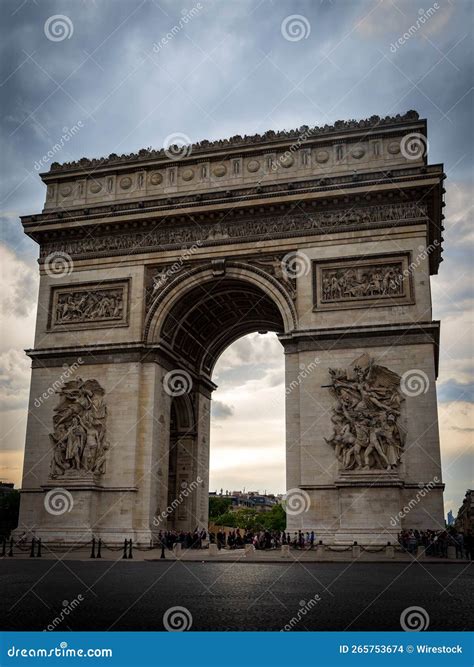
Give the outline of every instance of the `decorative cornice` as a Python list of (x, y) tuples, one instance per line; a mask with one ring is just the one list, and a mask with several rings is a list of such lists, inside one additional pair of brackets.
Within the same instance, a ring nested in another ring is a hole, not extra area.
[[(411, 110), (402, 115), (388, 116), (382, 118), (376, 115), (364, 120), (338, 120), (333, 125), (315, 126), (311, 128), (305, 125), (297, 129), (286, 131), (276, 131), (270, 130), (262, 134), (248, 135), (243, 136), (238, 135), (225, 139), (211, 141), (205, 140), (192, 144), (186, 148), (186, 154), (204, 154), (212, 150), (235, 149), (259, 145), (267, 145), (277, 141), (292, 142), (305, 140), (338, 133), (356, 130), (375, 130), (379, 128), (417, 121), (419, 120), (419, 114), (415, 111)], [(95, 159), (82, 158), (76, 161), (63, 163), (53, 162), (49, 173), (79, 170), (86, 171), (92, 168), (96, 169), (105, 166), (114, 166), (129, 162), (137, 162), (149, 160), (162, 160), (170, 163), (174, 162), (164, 149), (154, 150), (150, 148), (142, 149), (137, 153), (118, 155), (113, 153), (106, 157)]]
[(254, 216), (250, 218), (240, 218), (230, 217), (223, 222), (219, 220), (200, 224), (164, 224), (140, 231), (132, 231), (106, 235), (87, 236), (83, 238), (67, 240), (62, 238), (42, 244), (40, 257), (43, 261), (52, 253), (59, 251), (66, 252), (72, 257), (91, 258), (123, 254), (130, 255), (159, 250), (183, 249), (199, 242), (200, 247), (222, 245), (266, 239), (288, 238), (385, 227), (397, 227), (401, 225), (423, 224), (428, 221), (427, 205), (407, 202), (364, 206), (345, 206), (347, 208), (268, 216)]
[(402, 188), (408, 179), (412, 184), (429, 178), (444, 179), (442, 164), (428, 166), (394, 167), (389, 170), (381, 170), (331, 176), (321, 176), (295, 181), (259, 185), (228, 190), (210, 191), (201, 193), (177, 194), (134, 202), (116, 202), (107, 204), (103, 203), (83, 208), (63, 208), (59, 211), (55, 210), (20, 216), (26, 233), (30, 234), (30, 227), (37, 233), (39, 223), (43, 226), (55, 225), (63, 227), (66, 223), (81, 222), (81, 226), (96, 224), (97, 217), (115, 219), (136, 214), (142, 215), (162, 212), (168, 215), (181, 215), (181, 209), (204, 209), (209, 206), (227, 204), (237, 211), (242, 204), (256, 200), (262, 201), (267, 199), (271, 205), (271, 199), (282, 196), (295, 197), (312, 193), (326, 193), (331, 197), (342, 197), (341, 186), (346, 190), (364, 187), (373, 188), (380, 185), (395, 184)]
[(329, 350), (370, 347), (368, 348), (420, 344), (430, 344), (434, 346), (435, 373), (438, 374), (439, 349), (440, 321), (434, 321), (411, 323), (400, 323), (376, 325), (366, 325), (351, 327), (339, 327), (311, 330), (301, 330), (285, 334), (279, 334), (278, 337), (284, 348), (286, 354), (290, 354), (305, 351)]

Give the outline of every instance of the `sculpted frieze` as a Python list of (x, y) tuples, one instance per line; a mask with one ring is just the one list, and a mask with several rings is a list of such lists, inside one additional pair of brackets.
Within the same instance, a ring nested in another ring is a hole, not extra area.
[(344, 267), (340, 269), (322, 269), (322, 302), (327, 303), (343, 301), (350, 301), (356, 299), (378, 297), (389, 297), (402, 294), (403, 288), (402, 262), (395, 262), (386, 264), (365, 265), (361, 267)]
[(359, 258), (354, 257), (338, 261), (325, 260), (313, 263), (314, 291), (314, 303), (315, 309), (334, 309), (375, 306), (390, 306), (407, 305), (413, 302), (409, 253), (397, 253), (396, 257)]
[(399, 464), (405, 443), (405, 429), (402, 424), (401, 414), (403, 397), (400, 391), (400, 376), (383, 366), (379, 365), (365, 353), (352, 364), (349, 369), (329, 369), (330, 382), (327, 386), (336, 400), (332, 413), (333, 434), (326, 441), (333, 449), (342, 469), (358, 471), (395, 469)]
[(246, 241), (261, 237), (276, 238), (286, 236), (337, 232), (341, 229), (362, 227), (380, 223), (395, 224), (402, 221), (425, 219), (427, 215), (427, 206), (415, 203), (396, 203), (338, 210), (322, 211), (298, 215), (257, 217), (236, 221), (230, 219), (213, 223), (191, 224), (170, 224), (160, 226), (148, 231), (98, 236), (96, 235), (69, 241), (62, 240), (44, 244), (41, 249), (41, 256), (45, 257), (54, 251), (61, 250), (73, 256), (107, 253), (129, 253), (196, 243), (209, 244)]
[(57, 288), (53, 288), (52, 295), (52, 302), (50, 316), (50, 329), (91, 328), (116, 325), (123, 325), (127, 324), (128, 296), (128, 282), (113, 283), (107, 282), (105, 283), (93, 283)]

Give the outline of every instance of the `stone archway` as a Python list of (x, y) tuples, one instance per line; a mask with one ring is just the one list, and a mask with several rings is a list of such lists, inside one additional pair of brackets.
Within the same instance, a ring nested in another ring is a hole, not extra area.
[[(426, 153), (405, 150), (414, 135), (426, 146), (427, 123), (411, 110), (402, 116), (349, 121), (308, 131), (271, 132), (258, 136), (199, 143), (177, 162), (160, 150), (57, 165), (41, 177), (48, 188), (43, 212), (22, 217), (23, 230), (40, 245), (40, 284), (35, 349), (27, 351), (33, 362), (19, 527), (49, 541), (78, 542), (97, 536), (120, 543), (125, 537), (147, 544), (161, 521), (168, 518), (170, 464), (191, 482), (204, 480), (180, 509), (185, 525), (206, 525), (210, 402), (213, 389), (212, 370), (219, 355), (235, 339), (252, 331), (276, 331), (285, 351), (286, 483), (297, 503), (287, 504), (288, 529), (312, 530), (327, 543), (387, 543), (403, 528), (435, 528), (444, 522), (435, 382), (438, 362), (439, 323), (431, 320), (430, 275), (437, 273), (441, 261), (443, 221), (443, 165), (428, 164)], [(189, 454), (186, 465), (169, 443), (186, 435)], [(191, 435), (181, 427), (187, 409), (193, 415)], [(176, 400), (184, 379), (190, 384), (184, 401)], [(286, 270), (297, 255), (304, 264), (294, 272)], [(419, 489), (428, 485), (430, 491), (409, 505)], [(64, 512), (52, 500), (59, 489)]]
[[(146, 326), (149, 345), (158, 345), (167, 362), (162, 384), (163, 394), (160, 402), (169, 408), (169, 435), (164, 435), (164, 440), (169, 442), (169, 454), (164, 456), (165, 465), (158, 478), (168, 480), (166, 527), (187, 530), (207, 525), (209, 474), (210, 402), (213, 387), (212, 374), (215, 363), (223, 351), (237, 339), (250, 333), (272, 331), (280, 334), (289, 333), (295, 325), (295, 315), (291, 293), (270, 274), (249, 264), (223, 261), (218, 275), (211, 265), (205, 264), (183, 272), (161, 291), (151, 306)], [(163, 516), (163, 510), (159, 501), (155, 516)], [(191, 492), (183, 498), (183, 491), (190, 488)]]

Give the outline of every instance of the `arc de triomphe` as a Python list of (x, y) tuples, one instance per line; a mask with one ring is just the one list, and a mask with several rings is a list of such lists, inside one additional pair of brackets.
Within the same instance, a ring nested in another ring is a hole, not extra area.
[(444, 525), (435, 381), (437, 372), (439, 325), (431, 316), (430, 275), (437, 272), (441, 257), (443, 166), (426, 164), (426, 122), (412, 111), (402, 116), (342, 122), (329, 126), (203, 142), (190, 146), (53, 165), (41, 176), (48, 189), (43, 213), (22, 217), (25, 233), (40, 244), (40, 287), (32, 374), (19, 530), (29, 529), (46, 541), (86, 541), (94, 535), (110, 543), (128, 537), (145, 544), (162, 528), (190, 529), (207, 525), (210, 406), (214, 363), (229, 344), (249, 332), (277, 331), (285, 353), (285, 372), (288, 530), (312, 530), (327, 543), (387, 543), (402, 527), (437, 528)]

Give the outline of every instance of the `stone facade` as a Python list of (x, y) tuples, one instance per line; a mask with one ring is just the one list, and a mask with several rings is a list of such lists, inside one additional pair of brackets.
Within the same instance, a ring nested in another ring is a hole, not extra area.
[[(443, 168), (402, 149), (410, 135), (426, 137), (426, 123), (412, 111), (402, 117), (344, 122), (331, 127), (200, 143), (176, 160), (157, 150), (57, 166), (42, 176), (48, 190), (44, 212), (21, 219), (26, 233), (39, 243), (41, 276), (35, 346), (29, 353), (33, 366), (20, 525), (51, 541), (86, 541), (93, 535), (117, 543), (128, 537), (146, 544), (162, 528), (207, 526), (210, 404), (213, 389), (212, 370), (219, 355), (234, 340), (253, 331), (277, 331), (285, 351), (286, 370), (287, 486), (307, 498), (306, 512), (288, 512), (288, 529), (313, 530), (328, 543), (387, 543), (403, 526), (434, 527), (443, 517), (435, 386), (439, 328), (431, 319), (430, 274), (436, 273), (441, 260)], [(392, 522), (419, 487), (435, 479), (431, 490), (402, 522)], [(416, 370), (427, 386), (418, 395), (407, 386), (407, 377)], [(52, 502), (55, 493), (68, 508), (62, 512)]]

